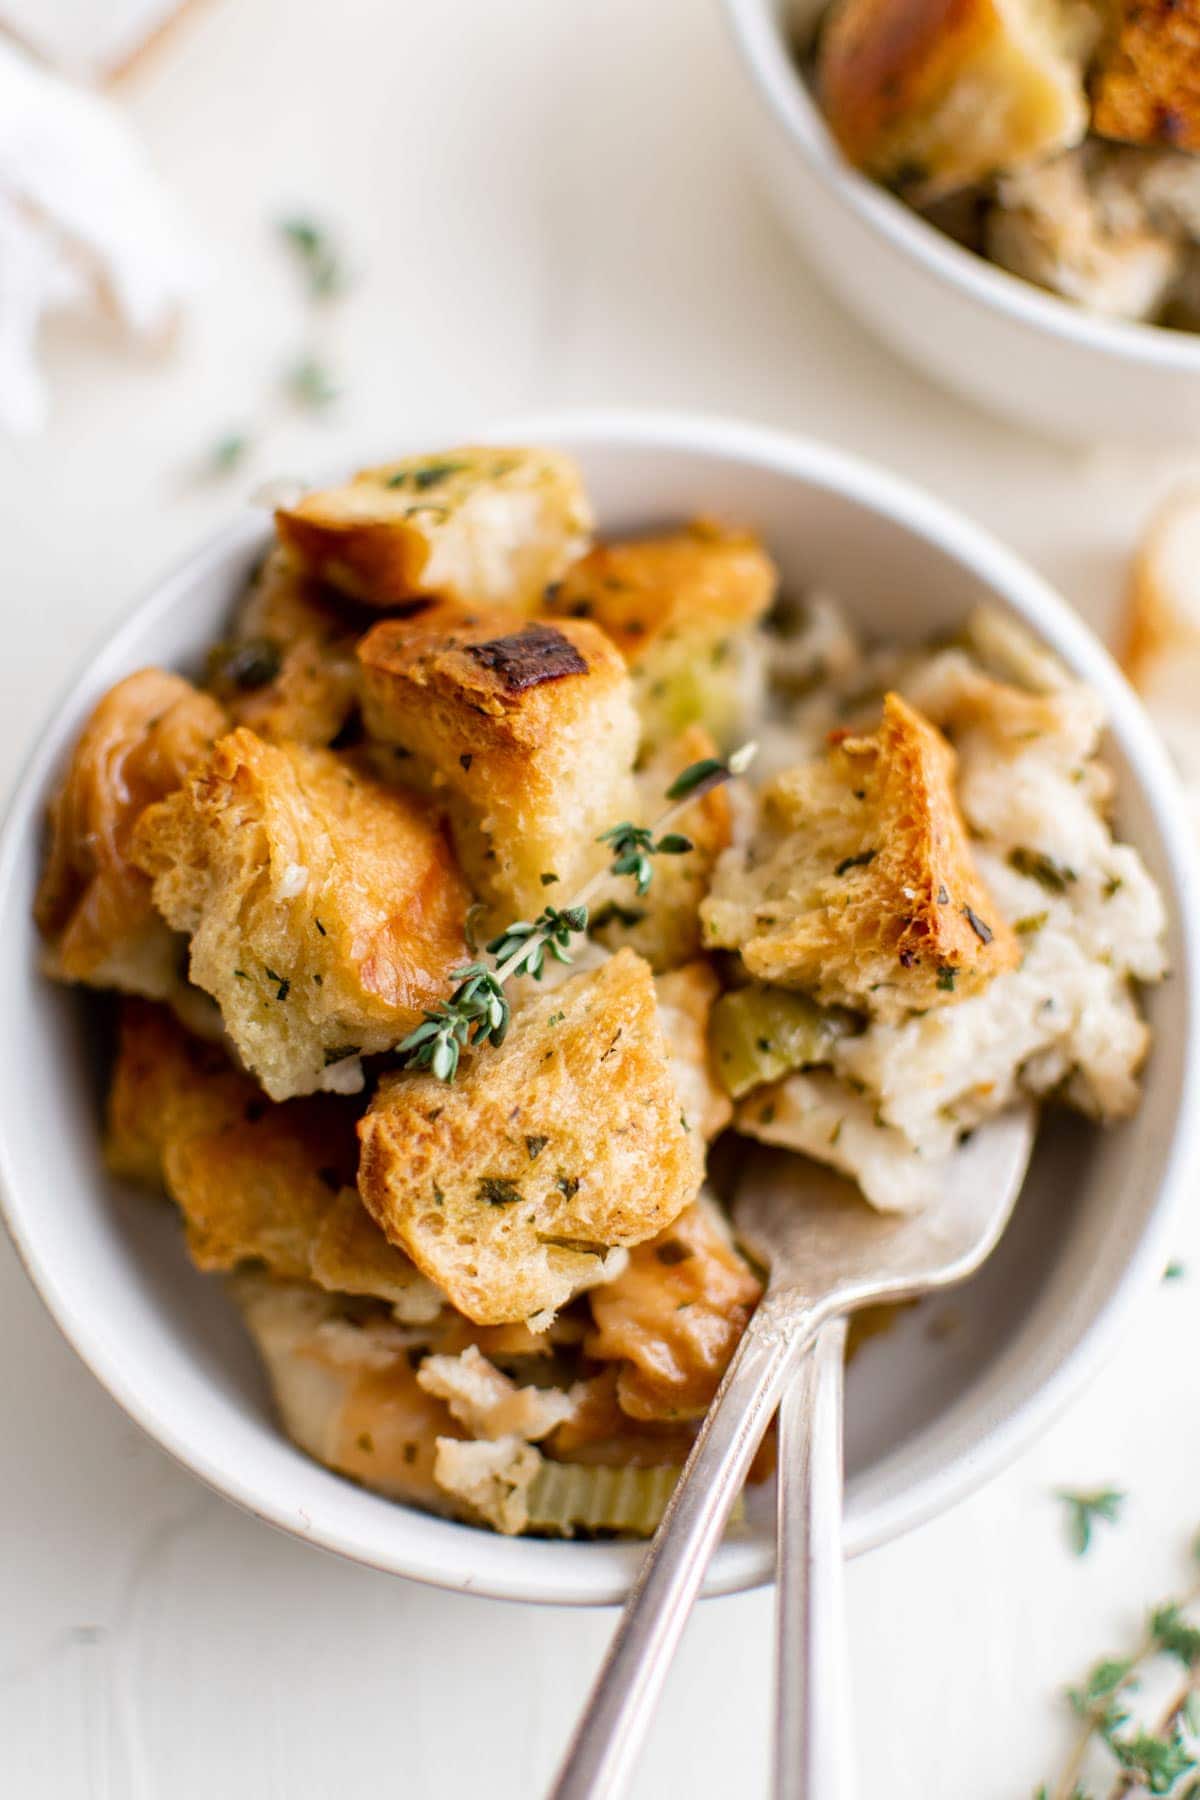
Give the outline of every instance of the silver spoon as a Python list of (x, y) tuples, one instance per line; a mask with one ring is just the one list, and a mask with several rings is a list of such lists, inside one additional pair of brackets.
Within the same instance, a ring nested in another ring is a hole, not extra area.
[[(821, 1329), (864, 1305), (905, 1300), (963, 1279), (979, 1266), (1001, 1235), (1024, 1177), (1035, 1130), (1035, 1111), (1026, 1103), (980, 1127), (952, 1154), (940, 1199), (916, 1216), (876, 1214), (833, 1177), (793, 1158), (771, 1158), (766, 1173), (744, 1182), (734, 1210), (738, 1234), (769, 1271), (767, 1288), (713, 1401), (643, 1565), (552, 1792), (552, 1800), (616, 1800), (629, 1776), (703, 1576), (758, 1447), (784, 1392)], [(780, 1620), (786, 1631), (781, 1677), (777, 1767), (791, 1769), (797, 1756), (805, 1785), (779, 1790), (815, 1800), (844, 1800), (848, 1786), (812, 1785), (825, 1772), (797, 1742), (816, 1743), (832, 1769), (834, 1753), (814, 1719), (815, 1682), (841, 1677), (811, 1652), (822, 1617), (811, 1606), (806, 1570), (815, 1551), (827, 1576), (840, 1559), (840, 1529), (831, 1559), (828, 1528), (819, 1525), (800, 1555), (781, 1558)], [(828, 1482), (814, 1482), (801, 1466), (802, 1493), (812, 1496), (803, 1513), (814, 1523), (832, 1509)], [(837, 1608), (841, 1582), (827, 1582), (811, 1598), (833, 1600)], [(836, 1431), (825, 1429), (820, 1444), (840, 1441), (840, 1406), (834, 1406)], [(835, 1464), (837, 1512), (840, 1516), (840, 1477)], [(784, 1543), (791, 1547), (790, 1506)]]

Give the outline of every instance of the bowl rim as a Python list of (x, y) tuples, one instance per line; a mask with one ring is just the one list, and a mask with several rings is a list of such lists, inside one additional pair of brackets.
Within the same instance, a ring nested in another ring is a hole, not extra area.
[(1133, 364), (1200, 374), (1200, 335), (1153, 324), (1108, 318), (1051, 293), (973, 253), (916, 213), (887, 189), (860, 173), (841, 155), (787, 44), (778, 0), (720, 0), (726, 21), (743, 66), (776, 125), (830, 193), (891, 247), (932, 276), (968, 294), (973, 301), (1035, 331)]
[[(663, 448), (727, 459), (808, 484), (878, 513), (962, 564), (1101, 694), (1116, 739), (1160, 836), (1167, 890), (1178, 914), (1179, 956), (1173, 972), (1184, 993), (1186, 1029), (1178, 1109), (1157, 1192), (1136, 1245), (1107, 1297), (1052, 1374), (1030, 1393), (995, 1407), (975, 1440), (948, 1452), (943, 1465), (919, 1474), (904, 1490), (857, 1508), (851, 1491), (847, 1515), (847, 1554), (859, 1554), (929, 1519), (989, 1480), (1043, 1430), (1110, 1353), (1135, 1304), (1161, 1279), (1170, 1224), (1200, 1157), (1200, 1047), (1196, 1001), (1200, 930), (1181, 898), (1200, 881), (1182, 790), (1141, 704), (1096, 636), (1038, 574), (985, 530), (899, 476), (818, 440), (711, 416), (630, 410), (565, 411), (511, 420), (445, 441), (548, 442), (565, 448)], [(175, 1460), (240, 1508), (297, 1538), (374, 1568), (459, 1592), (554, 1604), (611, 1604), (624, 1598), (640, 1562), (641, 1546), (617, 1543), (559, 1547), (456, 1527), (430, 1547), (405, 1542), (407, 1524), (430, 1517), (399, 1504), (389, 1509), (387, 1532), (345, 1529), (298, 1517), (285, 1499), (256, 1476), (214, 1461), (189, 1440), (187, 1424), (155, 1406), (124, 1373), (103, 1320), (72, 1305), (24, 1229), (6, 1137), (0, 1130), (0, 1213), (26, 1272), (69, 1344), (125, 1413)], [(28, 899), (17, 878), (29, 831), (40, 828), (42, 796), (90, 694), (96, 649), (58, 696), (12, 789), (0, 833), (0, 916)], [(239, 556), (263, 536), (264, 520), (255, 514), (222, 529), (153, 585), (100, 640), (106, 659), (119, 656), (123, 643), (184, 600), (195, 582)], [(773, 1547), (756, 1539), (727, 1542), (719, 1549), (703, 1591), (709, 1595), (746, 1591), (773, 1579)], [(535, 1548), (560, 1556), (558, 1565), (528, 1554)], [(482, 1537), (489, 1553), (471, 1556)], [(425, 444), (444, 434), (421, 432)], [(587, 1550), (586, 1564), (570, 1552)]]

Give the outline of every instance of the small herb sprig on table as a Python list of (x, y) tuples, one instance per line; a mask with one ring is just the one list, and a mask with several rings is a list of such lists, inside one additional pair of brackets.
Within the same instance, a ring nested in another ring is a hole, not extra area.
[(289, 411), (324, 412), (338, 399), (340, 389), (328, 359), (328, 339), (334, 312), (333, 302), (340, 300), (351, 286), (351, 274), (337, 239), (329, 227), (307, 214), (288, 214), (274, 223), (278, 242), (290, 257), (301, 282), (305, 311), (305, 348), (280, 372), (276, 385), (260, 399), (255, 418), (223, 433), (213, 444), (202, 471), (212, 477), (228, 476), (240, 468), (254, 449), (284, 421)]
[[(1200, 1623), (1193, 1622), (1200, 1599), (1200, 1578), (1184, 1594), (1153, 1609), (1141, 1639), (1129, 1655), (1097, 1660), (1077, 1687), (1067, 1689), (1067, 1701), (1080, 1723), (1079, 1736), (1057, 1783), (1039, 1787), (1033, 1800), (1133, 1800), (1133, 1796), (1169, 1796), (1171, 1800), (1200, 1800)], [(1135, 1721), (1131, 1704), (1145, 1674), (1155, 1662), (1167, 1661), (1182, 1667), (1183, 1674), (1155, 1719)], [(1112, 1765), (1101, 1787), (1089, 1786), (1083, 1777), (1091, 1756), (1105, 1751)], [(1192, 1546), (1193, 1561), (1200, 1561), (1200, 1538)]]
[(746, 771), (757, 749), (751, 743), (725, 759), (706, 758), (685, 768), (665, 792), (670, 805), (651, 828), (624, 821), (597, 837), (610, 850), (610, 864), (594, 876), (565, 908), (547, 905), (534, 921), (516, 921), (485, 946), (492, 963), (476, 962), (452, 972), (458, 985), (448, 999), (425, 1013), (421, 1023), (396, 1046), (402, 1068), (427, 1069), (440, 1081), (454, 1082), (462, 1052), (504, 1042), (512, 1011), (504, 987), (519, 974), (541, 979), (548, 956), (563, 965), (572, 962), (571, 939), (587, 931), (590, 902), (603, 883), (613, 876), (633, 878), (639, 896), (647, 893), (653, 879), (653, 855), (686, 855), (693, 847), (689, 838), (667, 829), (695, 801)]

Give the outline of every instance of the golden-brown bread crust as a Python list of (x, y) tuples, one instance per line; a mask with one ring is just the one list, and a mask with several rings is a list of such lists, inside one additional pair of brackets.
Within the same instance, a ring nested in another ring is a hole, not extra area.
[[(692, 961), (702, 950), (699, 906), (707, 891), (718, 856), (731, 842), (732, 814), (728, 792), (722, 787), (709, 791), (680, 814), (671, 828), (691, 840), (692, 850), (681, 856), (660, 856), (655, 860), (652, 884), (646, 894), (637, 896), (627, 877), (612, 877), (592, 902), (591, 935), (612, 949), (627, 947), (646, 957), (658, 973)], [(707, 730), (692, 724), (637, 773), (637, 822), (652, 826), (670, 804), (666, 796), (671, 783), (687, 768), (717, 754), (717, 746)]]
[[(625, 665), (604, 632), (588, 621), (522, 621), (510, 611), (438, 609), (425, 618), (380, 622), (359, 645), (365, 722), (373, 737), (404, 748), (424, 766), (438, 792), (449, 797), (459, 854), (475, 883), (505, 915), (498, 923), (538, 913), (548, 897), (566, 899), (605, 859), (597, 835), (631, 813), (638, 727)], [(549, 897), (542, 875), (558, 877)]]
[(348, 615), (353, 609), (331, 590), (293, 566), (279, 549), (274, 549), (256, 573), (240, 609), (230, 641), (216, 646), (209, 657), (209, 686), (222, 702), (234, 724), (246, 726), (268, 741), (292, 740), (309, 745), (328, 745), (341, 734), (358, 702), (358, 666), (354, 649), (361, 630)]
[(764, 617), (775, 597), (779, 575), (771, 559), (754, 536), (699, 519), (687, 527), (664, 535), (600, 544), (568, 569), (562, 580), (547, 590), (545, 609), (553, 617), (591, 619), (614, 641), (629, 666), (643, 729), (643, 750), (653, 749), (691, 724), (707, 726), (725, 745), (741, 726), (739, 659), (746, 634)]
[(528, 613), (538, 604), (545, 586), (559, 577), (586, 544), (592, 520), (576, 466), (560, 452), (491, 446), (468, 446), (361, 471), (343, 487), (310, 494), (275, 513), (279, 540), (295, 562), (311, 574), (369, 605), (390, 606), (418, 596), (434, 596), (465, 604), (508, 604)]
[(243, 727), (222, 738), (177, 793), (143, 813), (135, 834), (134, 859), (154, 879), (154, 903), (174, 927), (191, 935), (190, 978), (214, 998), (242, 1058), (274, 1100), (316, 1090), (328, 1065), (357, 1053), (390, 1049), (450, 986), (449, 973), (463, 961), (467, 892), (439, 819), (427, 802), (366, 777), (351, 758), (323, 749), (267, 744)]
[(758, 979), (811, 992), (823, 1003), (849, 1005), (886, 1020), (963, 999), (1021, 960), (1017, 937), (998, 912), (974, 864), (954, 790), (955, 754), (940, 732), (898, 695), (887, 694), (879, 729), (867, 738), (835, 733), (828, 753), (776, 778), (762, 794), (763, 834), (748, 855), (724, 860), (702, 911), (709, 945), (740, 950), (745, 967)]
[(1168, 145), (1191, 152), (1200, 151), (1200, 9), (1195, 0), (1111, 0), (1109, 25), (1091, 76), (1092, 129), (1102, 136), (1143, 145)]
[(356, 1192), (358, 1104), (328, 1094), (277, 1104), (267, 1101), (249, 1077), (231, 1065), (221, 1048), (192, 1039), (164, 1008), (131, 999), (123, 1005), (107, 1109), (105, 1156), (109, 1169), (122, 1177), (165, 1188), (183, 1215), (189, 1253), (200, 1270), (232, 1270), (248, 1262), (259, 1263), (280, 1279), (312, 1281), (329, 1290), (381, 1299), (432, 1317), (441, 1302), (404, 1254), (391, 1245), (364, 1210)]
[(149, 880), (130, 858), (134, 825), (145, 806), (172, 792), (225, 728), (225, 716), (217, 702), (174, 674), (150, 667), (123, 679), (101, 699), (84, 726), (50, 807), (49, 845), (35, 901), (35, 916), (48, 945), (47, 967), (58, 979), (120, 988), (163, 999), (179, 984), (180, 946), (153, 908)]
[(626, 1271), (588, 1295), (595, 1326), (584, 1345), (588, 1356), (621, 1363), (616, 1394), (622, 1411), (641, 1421), (697, 1418), (706, 1411), (763, 1289), (736, 1249), (712, 1202), (703, 1200), (687, 1208), (665, 1232), (631, 1250)]
[(521, 1320), (558, 1308), (594, 1273), (608, 1248), (638, 1243), (666, 1226), (697, 1193), (704, 1163), (700, 1133), (685, 1128), (648, 964), (625, 950), (595, 971), (577, 975), (520, 1009), (502, 1046), (483, 1049), (464, 1067), (451, 1088), (422, 1073), (384, 1077), (359, 1131), (362, 1145), (358, 1185), (368, 1209), (385, 1231), (469, 1318), (485, 1325)]
[(913, 188), (928, 198), (1043, 158), (1082, 139), (1088, 121), (1081, 76), (1067, 45), (1052, 40), (1049, 12), (1043, 20), (1030, 0), (834, 0), (821, 32), (817, 73), (819, 101), (838, 143), (851, 162), (884, 181)]

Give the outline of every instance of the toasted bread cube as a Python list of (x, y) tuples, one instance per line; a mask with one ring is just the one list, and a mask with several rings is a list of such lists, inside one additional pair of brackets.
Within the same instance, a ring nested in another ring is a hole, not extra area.
[(585, 548), (593, 521), (577, 469), (570, 459), (556, 450), (469, 446), (362, 471), (343, 487), (311, 494), (275, 513), (279, 540), (298, 567), (368, 605), (387, 606), (429, 595), (467, 605), (506, 604), (527, 613), (537, 607), (543, 592)]
[(433, 1478), (436, 1446), (458, 1437), (460, 1429), (443, 1403), (422, 1389), (410, 1361), (410, 1335), (381, 1312), (363, 1312), (358, 1305), (308, 1287), (243, 1274), (232, 1282), (233, 1292), (265, 1364), (283, 1426), (294, 1442), (316, 1460), (382, 1494), (442, 1511), (452, 1510), (448, 1496)]
[(951, 11), (943, 0), (834, 0), (820, 36), (817, 76), (820, 103), (836, 139), (850, 161), (878, 179), (917, 192), (925, 200), (1041, 160), (1082, 140), (1088, 123), (1081, 71), (1083, 43), (1073, 41), (1067, 18), (1039, 0), (964, 0)]
[(360, 633), (348, 617), (347, 608), (330, 589), (291, 565), (277, 548), (256, 573), (238, 613), (230, 639), (214, 648), (209, 657), (209, 684), (236, 725), (244, 725), (271, 742), (291, 740), (310, 745), (327, 746), (337, 738), (354, 714), (358, 698), (358, 666), (354, 648)]
[(629, 666), (643, 729), (643, 749), (653, 750), (695, 723), (704, 726), (726, 750), (739, 738), (759, 696), (754, 644), (748, 635), (771, 607), (779, 580), (773, 562), (752, 534), (727, 531), (703, 520), (668, 535), (599, 545), (573, 565), (546, 596), (546, 610), (556, 617), (592, 619), (616, 644)]
[(709, 1049), (709, 1019), (721, 988), (711, 965), (700, 960), (656, 977), (655, 985), (663, 1030), (669, 1048), (677, 1089), (682, 1105), (682, 1116), (689, 1128), (698, 1130), (706, 1142), (714, 1138), (730, 1121), (733, 1109), (729, 1097), (716, 1075)]
[(500, 925), (539, 913), (548, 898), (568, 898), (606, 859), (598, 834), (629, 816), (635, 802), (632, 775), (638, 732), (628, 676), (620, 657), (603, 632), (587, 621), (521, 623), (510, 613), (478, 611), (456, 615), (439, 608), (430, 621), (381, 621), (361, 644), (364, 716), (371, 735), (410, 752), (448, 801), (460, 857), (474, 884), (498, 909)]
[(190, 1037), (163, 1008), (129, 1000), (122, 1011), (118, 1051), (108, 1101), (105, 1155), (111, 1171), (126, 1178), (165, 1188), (182, 1212), (190, 1257), (201, 1270), (233, 1270), (247, 1263), (259, 1263), (278, 1278), (310, 1280), (329, 1290), (387, 1300), (408, 1323), (427, 1322), (440, 1313), (444, 1298), (387, 1239), (366, 1213), (356, 1191), (358, 1108), (339, 1096), (319, 1095), (274, 1105), (266, 1100), (250, 1078), (232, 1066), (221, 1049)]
[(181, 984), (182, 946), (153, 907), (150, 883), (131, 858), (130, 845), (135, 824), (144, 807), (172, 792), (227, 726), (218, 702), (174, 674), (150, 667), (120, 681), (96, 706), (76, 743), (60, 787), (51, 802), (49, 846), (35, 901), (35, 918), (47, 942), (47, 970), (57, 978), (161, 998), (169, 998)]
[(1111, 164), (1111, 153), (1091, 142), (1042, 164), (1001, 178), (985, 227), (986, 252), (996, 264), (1095, 312), (1136, 321), (1158, 316), (1183, 267), (1183, 245), (1177, 232), (1155, 219), (1132, 182)]
[(190, 978), (215, 999), (240, 1056), (274, 1100), (328, 1086), (326, 1069), (353, 1056), (390, 1049), (451, 985), (450, 974), (464, 959), (463, 923), (469, 898), (440, 821), (425, 801), (365, 777), (350, 759), (332, 752), (290, 744), (273, 746), (241, 727), (221, 740), (178, 792), (142, 814), (135, 836), (134, 859), (154, 880), (154, 902), (173, 927), (190, 935)]
[(638, 1243), (667, 1226), (697, 1193), (704, 1167), (701, 1133), (685, 1127), (649, 966), (626, 950), (595, 971), (579, 974), (518, 1010), (503, 1045), (480, 1050), (449, 1087), (424, 1074), (385, 1076), (361, 1126), (360, 1192), (371, 1215), (470, 1319), (496, 1325), (553, 1312), (585, 1284), (612, 1247)]
[(632, 1250), (624, 1273), (589, 1294), (595, 1328), (584, 1344), (589, 1357), (620, 1362), (616, 1396), (623, 1412), (640, 1421), (698, 1418), (707, 1410), (763, 1288), (733, 1243), (729, 1229), (714, 1202), (704, 1197), (684, 1210), (666, 1230)]
[(870, 738), (835, 734), (828, 753), (778, 777), (763, 791), (762, 831), (748, 852), (729, 852), (722, 860), (702, 915), (709, 945), (739, 950), (747, 970), (758, 979), (808, 991), (825, 1005), (844, 1004), (885, 1020), (963, 999), (1021, 960), (1017, 939), (997, 911), (975, 866), (954, 790), (955, 754), (940, 733), (896, 694), (886, 695), (880, 727)]
[[(644, 895), (637, 895), (627, 877), (611, 877), (593, 902), (590, 930), (593, 937), (613, 949), (627, 947), (646, 957), (658, 973), (694, 960), (702, 946), (698, 905), (707, 893), (717, 859), (731, 841), (732, 818), (729, 796), (723, 787), (705, 793), (677, 817), (671, 829), (686, 837), (694, 847), (683, 855), (657, 856), (651, 886)], [(690, 726), (637, 774), (637, 823), (652, 825), (668, 806), (667, 789), (685, 769), (717, 754), (716, 743), (701, 726)]]
[(1200, 12), (1194, 0), (1113, 0), (1108, 10), (1109, 23), (1091, 74), (1092, 128), (1101, 136), (1144, 145), (1168, 145), (1191, 152), (1200, 151)]

